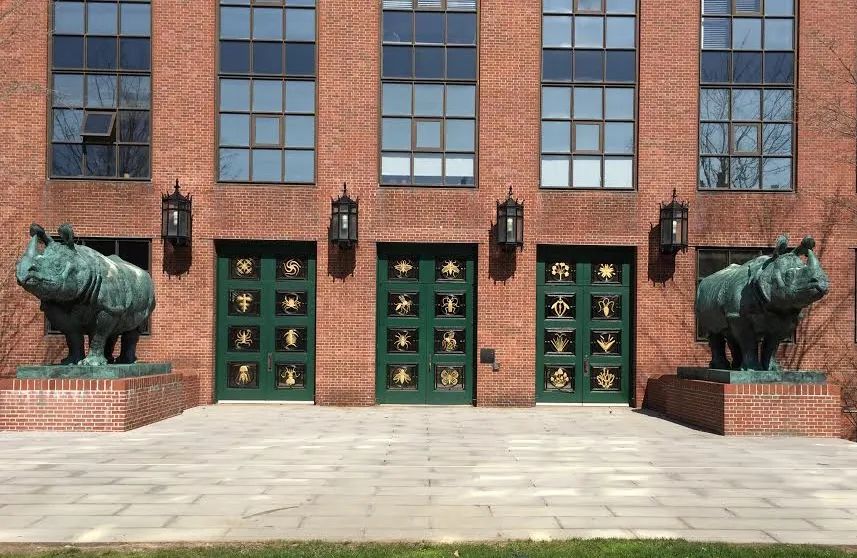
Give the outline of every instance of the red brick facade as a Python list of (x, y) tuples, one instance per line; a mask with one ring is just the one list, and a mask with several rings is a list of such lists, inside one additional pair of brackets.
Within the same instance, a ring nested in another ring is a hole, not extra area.
[[(477, 365), (477, 405), (525, 406), (534, 404), (536, 249), (540, 244), (628, 246), (636, 250), (632, 405), (642, 405), (649, 379), (674, 372), (677, 365), (706, 363), (707, 347), (694, 341), (695, 248), (767, 246), (783, 231), (795, 239), (813, 233), (833, 289), (809, 314), (795, 344), (784, 348), (779, 358), (786, 366), (820, 368), (839, 376), (853, 374), (856, 360), (854, 304), (857, 190), (853, 161), (855, 141), (817, 124), (819, 111), (834, 104), (852, 111), (857, 101), (828, 45), (845, 61), (857, 60), (857, 5), (851, 0), (801, 1), (799, 15), (797, 179), (795, 193), (698, 192), (697, 187), (700, 5), (696, 1), (640, 0), (637, 188), (632, 192), (544, 191), (539, 189), (541, 2), (494, 0), (480, 2), (478, 186), (468, 189), (379, 188), (380, 11), (375, 0), (322, 0), (318, 9), (317, 183), (310, 187), (217, 184), (216, 176), (216, 0), (153, 1), (153, 70), (152, 179), (148, 182), (53, 180), (47, 177), (49, 1), (29, 2), (0, 25), (16, 31), (0, 51), (0, 182), (4, 191), (0, 261), (4, 279), (0, 376), (12, 377), (16, 365), (53, 359), (63, 351), (61, 338), (44, 336), (37, 302), (14, 284), (12, 265), (24, 247), (28, 224), (34, 220), (52, 231), (63, 222), (73, 223), (78, 236), (152, 238), (152, 268), (158, 299), (151, 335), (140, 342), (139, 353), (146, 361), (169, 360), (188, 386), (187, 406), (214, 401), (215, 310), (215, 241), (221, 239), (298, 240), (318, 243), (316, 403), (327, 405), (370, 405), (375, 403), (375, 304), (376, 242), (468, 243), (478, 245), (478, 347), (496, 347), (500, 371)], [(163, 271), (172, 256), (160, 240), (160, 197), (178, 177), (194, 197), (192, 260), (188, 272), (175, 277)], [(659, 202), (668, 200), (674, 187), (690, 204), (690, 249), (674, 258), (660, 256), (653, 230)], [(513, 257), (498, 250), (489, 237), (497, 199), (503, 199), (510, 183), (526, 206), (525, 247)], [(341, 253), (326, 242), (331, 199), (345, 182), (360, 201), (360, 241), (355, 253)]]

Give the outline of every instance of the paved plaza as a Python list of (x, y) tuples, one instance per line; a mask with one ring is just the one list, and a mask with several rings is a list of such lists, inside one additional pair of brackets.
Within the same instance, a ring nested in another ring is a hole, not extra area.
[(857, 445), (843, 440), (723, 438), (625, 408), (540, 407), (528, 409), (494, 409), (463, 407), (379, 407), (354, 409), (275, 405), (219, 405), (190, 409), (181, 416), (123, 434), (0, 433), (0, 542), (212, 541), (285, 539), (458, 541), (506, 538), (554, 539), (576, 537), (673, 537), (710, 541), (857, 544)]

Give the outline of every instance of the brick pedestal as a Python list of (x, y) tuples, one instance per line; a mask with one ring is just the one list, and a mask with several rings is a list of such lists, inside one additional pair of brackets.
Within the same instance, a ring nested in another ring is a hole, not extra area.
[(140, 427), (181, 413), (184, 408), (183, 382), (180, 374), (173, 373), (143, 377), (105, 380), (83, 379), (0, 379), (0, 430), (22, 431), (27, 430), (75, 431), (124, 431)]
[(696, 380), (687, 380), (670, 375), (649, 381), (646, 398), (646, 406), (663, 413), (669, 418), (722, 435), (839, 437), (843, 435), (841, 398), (839, 386), (827, 384), (726, 384)]

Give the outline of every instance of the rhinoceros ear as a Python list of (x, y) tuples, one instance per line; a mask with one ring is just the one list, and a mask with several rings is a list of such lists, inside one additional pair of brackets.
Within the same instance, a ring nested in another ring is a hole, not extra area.
[(64, 245), (72, 249), (75, 247), (74, 240), (74, 233), (73, 229), (71, 225), (66, 223), (66, 224), (61, 225), (58, 229), (61, 241)]

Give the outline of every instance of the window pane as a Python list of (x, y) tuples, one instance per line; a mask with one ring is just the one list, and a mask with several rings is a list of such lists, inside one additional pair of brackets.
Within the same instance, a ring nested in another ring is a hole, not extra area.
[(282, 112), (282, 82), (278, 80), (277, 81), (269, 80), (255, 80), (253, 83), (253, 110), (263, 112)]
[(386, 153), (382, 155), (382, 182), (386, 184), (409, 184), (411, 181), (411, 160), (410, 155), (401, 155)]
[(144, 4), (122, 3), (120, 6), (120, 34), (127, 35), (150, 36), (151, 32), (151, 21), (150, 8), (149, 4)]
[(754, 89), (734, 89), (733, 94), (732, 120), (760, 120), (761, 98), (761, 94), (760, 90)]
[(84, 4), (80, 2), (54, 2), (54, 32), (58, 34), (62, 33), (75, 34), (84, 34)]
[(761, 19), (751, 18), (753, 19), (735, 18), (733, 21), (733, 48), (737, 50), (761, 50)]
[(443, 44), (444, 40), (444, 14), (433, 12), (418, 12), (415, 13), (415, 42), (420, 43), (439, 44)]
[(84, 66), (83, 57), (84, 48), (83, 37), (73, 37), (55, 36), (53, 39), (52, 62), (54, 68), (81, 68)]
[(577, 12), (600, 12), (602, 9), (602, 0), (577, 0)]
[(250, 38), (250, 8), (220, 7), (220, 38), (246, 39)]
[(735, 52), (733, 60), (733, 78), (736, 83), (761, 83), (761, 53), (751, 53)]
[(633, 187), (633, 158), (606, 158), (604, 164), (604, 184), (605, 188), (616, 188), (629, 189)]
[(792, 154), (792, 124), (765, 124), (763, 130), (763, 154)]
[(607, 0), (607, 4), (606, 9), (607, 13), (635, 13), (636, 9), (636, 0)]
[(408, 12), (392, 11), (383, 11), (383, 40), (389, 42), (402, 42), (411, 43), (413, 36), (412, 28), (413, 24), (413, 13), (409, 11)]
[(546, 118), (571, 118), (571, 88), (542, 87), (542, 116)]
[(735, 0), (736, 13), (761, 13), (761, 4), (762, 0)]
[(763, 164), (763, 175), (762, 188), (768, 190), (788, 190), (792, 188), (791, 180), (792, 170), (792, 160), (789, 158), (765, 158)]
[(443, 85), (426, 85), (416, 84), (414, 87), (414, 114), (421, 116), (439, 116), (443, 115)]
[(728, 154), (727, 133), (728, 125), (724, 123), (702, 123), (700, 127), (700, 152), (704, 154)]
[(704, 83), (721, 83), (730, 81), (731, 74), (729, 66), (731, 58), (730, 52), (712, 51), (703, 51), (701, 54), (701, 81)]
[(149, 108), (151, 104), (151, 78), (148, 76), (136, 76), (122, 75), (120, 79), (120, 89), (119, 106), (125, 108)]
[(447, 120), (445, 124), (446, 130), (446, 142), (445, 146), (447, 151), (474, 151), (475, 135), (475, 124), (473, 120)]
[(574, 90), (574, 119), (602, 119), (602, 88), (575, 87)]
[(601, 151), (601, 141), (600, 137), (601, 127), (595, 124), (582, 124), (576, 123), (575, 126), (574, 150), (577, 152), (584, 151)]
[(53, 110), (53, 130), (52, 137), (53, 141), (78, 142), (82, 141), (80, 135), (83, 112), (82, 110), (58, 109)]
[(291, 112), (296, 112), (315, 113), (315, 83), (308, 81), (286, 81), (286, 111)]
[(249, 115), (222, 114), (220, 117), (220, 144), (226, 146), (249, 146), (249, 141), (250, 119)]
[(630, 88), (607, 88), (605, 91), (606, 97), (605, 99), (606, 109), (605, 119), (634, 119), (634, 90)]
[(54, 176), (80, 176), (82, 173), (82, 145), (53, 144), (52, 148), (51, 167), (51, 174)]
[(733, 189), (759, 189), (760, 159), (756, 158), (733, 158), (731, 161), (731, 183)]
[(700, 181), (699, 188), (706, 189), (728, 188), (729, 182), (729, 157), (702, 157), (700, 161), (699, 179)]
[(126, 142), (145, 143), (149, 141), (150, 135), (150, 120), (148, 111), (120, 111), (118, 124), (119, 128), (119, 141)]
[(572, 13), (572, 4), (573, 0), (543, 0), (543, 7), (545, 13)]
[(441, 123), (438, 121), (415, 121), (416, 149), (441, 149)]
[(250, 47), (249, 43), (239, 42), (226, 42), (222, 41), (220, 45), (220, 66), (222, 72), (245, 73), (249, 73), (250, 69)]
[(791, 50), (793, 47), (793, 21), (790, 19), (765, 19), (765, 43), (764, 48), (767, 50)]
[(765, 83), (793, 83), (794, 79), (794, 57), (793, 53), (765, 52)]
[(436, 79), (444, 77), (444, 47), (418, 47), (414, 49), (415, 55), (415, 78)]
[(54, 74), (53, 79), (53, 102), (54, 106), (65, 107), (83, 107), (83, 76), (72, 74)]
[(89, 75), (87, 78), (87, 99), (86, 106), (94, 108), (114, 108), (116, 105), (116, 99), (117, 81), (116, 76), (100, 75)]
[(475, 116), (475, 86), (465, 85), (446, 85), (446, 116)]
[(117, 35), (118, 12), (116, 3), (109, 3), (87, 2), (87, 21), (88, 33), (91, 35)]
[(573, 163), (573, 187), (578, 188), (589, 188), (601, 186), (601, 157), (575, 157)]
[(476, 29), (477, 25), (476, 14), (470, 13), (447, 13), (447, 43), (452, 44), (476, 45)]
[(476, 79), (476, 48), (448, 48), (446, 52), (447, 56), (447, 78), (452, 79)]
[(117, 64), (117, 39), (114, 37), (88, 37), (86, 42), (87, 52), (87, 67), (95, 69), (115, 69)]
[(382, 148), (386, 149), (407, 150), (411, 150), (411, 120), (400, 118), (384, 118), (382, 124)]
[(581, 16), (575, 17), (574, 34), (574, 47), (603, 47), (604, 43), (603, 17)]
[(150, 241), (142, 241), (118, 240), (118, 254), (122, 259), (139, 267), (145, 271), (150, 271), (149, 257), (150, 247)]
[(149, 70), (151, 57), (150, 48), (150, 39), (146, 38), (120, 38), (120, 68), (130, 70)]
[(543, 16), (543, 46), (548, 47), (571, 47), (572, 43), (571, 41), (572, 19), (570, 16)]
[(283, 74), (283, 60), (282, 43), (275, 43), (253, 42), (253, 72), (267, 74)]
[(279, 9), (265, 8), (253, 8), (253, 38), (265, 40), (282, 40), (283, 36), (283, 10)]
[(542, 123), (542, 152), (553, 152), (568, 153), (571, 149), (571, 122), (556, 122), (546, 121)]
[(632, 82), (636, 81), (636, 59), (634, 51), (609, 51), (606, 53), (607, 59), (607, 63), (606, 80), (614, 82)]
[(463, 155), (447, 155), (445, 159), (446, 175), (444, 183), (447, 185), (462, 186), (470, 186), (474, 185), (474, 161), (473, 156)]
[(547, 81), (571, 81), (572, 75), (572, 52), (564, 50), (543, 50), (543, 79)]
[(791, 121), (792, 117), (793, 94), (791, 90), (768, 89), (764, 91), (764, 121), (778, 120)]
[(731, 0), (703, 0), (703, 13), (707, 15), (710, 14), (729, 14), (730, 10)]
[(442, 171), (442, 155), (437, 155), (419, 154), (414, 156), (414, 184), (431, 185), (439, 185), (443, 184)]
[(606, 44), (607, 48), (635, 48), (635, 18), (627, 17), (608, 17), (606, 23)]
[(411, 110), (412, 98), (412, 86), (409, 84), (390, 84), (386, 83), (382, 85), (382, 113), (385, 115), (408, 115), (412, 114)]
[(729, 120), (729, 107), (730, 91), (727, 89), (710, 89), (706, 88), (701, 90), (700, 103), (700, 118), (703, 120)]
[(314, 135), (314, 126), (315, 118), (312, 116), (286, 116), (285, 121), (286, 143), (286, 147), (314, 147), (315, 138)]
[(735, 153), (750, 154), (759, 152), (759, 128), (755, 125), (743, 125), (735, 124), (733, 127), (733, 149)]
[(260, 150), (256, 149), (252, 151), (252, 180), (266, 182), (278, 182), (282, 181), (282, 151), (278, 150)]
[(84, 144), (83, 147), (85, 159), (85, 174), (89, 176), (107, 177), (116, 176), (115, 149), (113, 145), (106, 145)]
[(119, 146), (119, 176), (123, 178), (145, 178), (149, 176), (149, 146)]
[(411, 47), (389, 46), (383, 46), (383, 77), (411, 77), (413, 72), (412, 63), (412, 56), (413, 50)]
[(293, 41), (314, 41), (316, 29), (315, 14), (315, 10), (297, 9), (286, 9), (286, 28), (285, 32), (286, 40)]
[(730, 45), (730, 20), (725, 18), (703, 18), (702, 23), (702, 49), (728, 49)]
[(308, 183), (314, 181), (314, 151), (310, 150), (305, 150), (297, 151), (287, 150), (285, 154), (286, 174), (285, 178), (287, 182), (304, 182)]
[(241, 110), (246, 111), (250, 110), (250, 81), (246, 80), (238, 80), (222, 79), (220, 83), (220, 110)]
[(774, 15), (778, 16), (781, 15), (794, 15), (794, 0), (766, 0), (765, 5), (765, 14), (769, 16)]
[(728, 252), (725, 250), (698, 250), (697, 279), (703, 279), (710, 275), (727, 267), (729, 264)]
[(603, 56), (601, 51), (574, 51), (574, 78), (578, 81), (601, 81), (603, 78)]
[(612, 153), (633, 154), (634, 150), (634, 125), (630, 123), (605, 123), (605, 130), (604, 149), (605, 153)]
[(541, 166), (541, 185), (544, 187), (569, 187), (569, 174), (570, 166), (568, 157), (547, 156), (543, 156)]
[(249, 150), (243, 149), (220, 149), (219, 166), (219, 178), (223, 181), (245, 181), (249, 180)]
[(286, 74), (291, 75), (315, 75), (315, 45), (304, 43), (286, 43)]

